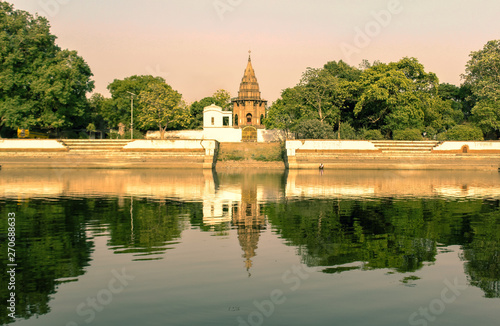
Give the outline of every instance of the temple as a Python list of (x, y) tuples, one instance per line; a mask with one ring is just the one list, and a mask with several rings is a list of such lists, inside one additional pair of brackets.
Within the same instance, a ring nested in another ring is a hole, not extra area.
[(238, 97), (232, 99), (233, 109), (233, 115), (234, 127), (238, 128), (243, 128), (247, 126), (253, 126), (256, 128), (264, 128), (262, 122), (266, 115), (267, 100), (261, 99), (261, 94), (255, 73), (251, 62), (250, 51), (248, 61), (239, 89)]

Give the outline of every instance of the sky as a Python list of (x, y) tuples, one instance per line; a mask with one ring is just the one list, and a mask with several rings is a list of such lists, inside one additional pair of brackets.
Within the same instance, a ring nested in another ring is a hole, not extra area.
[(121, 79), (134, 75), (152, 75), (162, 77), (190, 103), (212, 95), (217, 89), (224, 89), (236, 96), (247, 62), (249, 49), (263, 98), (271, 103), (279, 98), (282, 90), (296, 85), (307, 67), (320, 68), (327, 62), (342, 60), (357, 68), (362, 60), (388, 62), (397, 61), (404, 57), (416, 57), (424, 66), (426, 71), (436, 73), (441, 82), (459, 85), (471, 52), (480, 50), (489, 40), (500, 39), (500, 1), (496, 0), (249, 0), (7, 0), (16, 8), (47, 17), (51, 25), (51, 32), (58, 37), (57, 44), (64, 49), (76, 50), (90, 66), (96, 86), (94, 91), (109, 97), (107, 86), (115, 79)]

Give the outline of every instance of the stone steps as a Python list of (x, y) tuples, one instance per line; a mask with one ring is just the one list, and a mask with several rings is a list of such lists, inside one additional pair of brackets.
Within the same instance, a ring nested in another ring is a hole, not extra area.
[(384, 153), (394, 154), (403, 153), (408, 153), (406, 154), (415, 153), (431, 153), (433, 148), (441, 143), (437, 141), (372, 141), (376, 148), (380, 149)]
[(102, 140), (74, 140), (66, 139), (64, 140), (60, 140), (69, 150), (71, 152), (80, 152), (86, 154), (90, 154), (108, 152), (120, 152), (123, 148), (123, 147), (133, 140), (108, 140), (110, 139)]

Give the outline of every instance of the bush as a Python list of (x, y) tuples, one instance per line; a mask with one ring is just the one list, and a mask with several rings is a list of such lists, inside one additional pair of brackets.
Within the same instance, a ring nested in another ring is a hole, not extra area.
[(446, 140), (469, 141), (480, 141), (484, 140), (484, 136), (482, 131), (479, 127), (468, 125), (458, 125), (447, 131), (445, 135)]
[(417, 141), (422, 140), (422, 136), (420, 130), (418, 129), (406, 129), (404, 130), (397, 130), (393, 131), (393, 140)]
[(364, 130), (361, 135), (361, 138), (365, 140), (383, 140), (384, 138), (380, 130)]
[(298, 138), (307, 139), (329, 139), (333, 138), (334, 133), (333, 132), (333, 127), (326, 122), (322, 122), (316, 119), (306, 120), (300, 121), (294, 129), (294, 131), (298, 134)]
[[(346, 122), (347, 123), (341, 123), (340, 128), (340, 139), (349, 140), (353, 140), (357, 139), (357, 136), (356, 131), (350, 124)], [(338, 139), (339, 139), (338, 135), (338, 131), (336, 134), (335, 132), (335, 138)]]
[(220, 154), (219, 159), (221, 161), (239, 161), (244, 160), (244, 157), (238, 154), (237, 152), (233, 151), (221, 156)]
[[(120, 139), (129, 140), (131, 139), (131, 135), (130, 131), (125, 132), (123, 136), (121, 136), (115, 131), (111, 131), (108, 135), (110, 139)], [(133, 135), (133, 139), (144, 139), (144, 134), (138, 130), (134, 130)]]
[(427, 127), (426, 127), (424, 131), (426, 134), (424, 138), (429, 139), (435, 139), (437, 135), (437, 132), (433, 127), (429, 126)]

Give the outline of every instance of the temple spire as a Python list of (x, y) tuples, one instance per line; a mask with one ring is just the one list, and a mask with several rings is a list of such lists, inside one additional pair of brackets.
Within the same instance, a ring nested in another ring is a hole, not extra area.
[(255, 72), (252, 65), (251, 58), (251, 51), (249, 51), (249, 56), (247, 66), (245, 70), (244, 75), (241, 82), (239, 92), (239, 98), (242, 99), (260, 100), (260, 91), (256, 76), (255, 77)]

